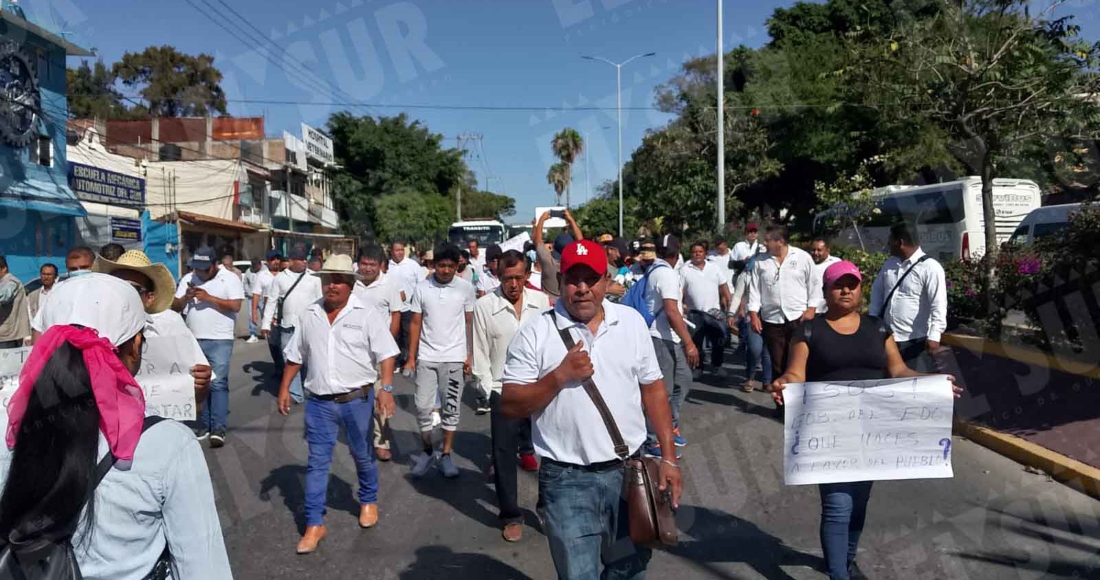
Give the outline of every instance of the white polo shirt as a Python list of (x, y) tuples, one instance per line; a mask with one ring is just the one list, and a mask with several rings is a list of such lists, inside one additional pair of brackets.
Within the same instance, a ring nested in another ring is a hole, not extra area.
[(646, 305), (649, 311), (657, 315), (650, 327), (650, 336), (679, 344), (682, 340), (671, 328), (668, 316), (663, 313), (663, 300), (668, 299), (674, 299), (677, 303), (677, 309), (682, 312), (683, 292), (683, 285), (679, 273), (664, 260), (658, 258), (650, 267), (645, 297)]
[(732, 291), (732, 282), (734, 271), (728, 266), (733, 257), (731, 250), (724, 254), (720, 254), (715, 250), (711, 250), (707, 255), (707, 262), (712, 264), (719, 268), (723, 275), (724, 279)]
[(387, 323), (387, 329), (391, 313), (407, 311), (407, 305), (401, 300), (400, 291), (394, 279), (384, 273), (379, 273), (378, 277), (371, 283), (367, 285), (360, 281), (356, 281), (353, 293), (363, 304), (376, 310)]
[(720, 293), (720, 287), (729, 283), (723, 276), (723, 270), (713, 263), (704, 261), (702, 269), (689, 262), (680, 270), (680, 275), (684, 289), (686, 306), (690, 309), (706, 312), (721, 308)]
[(440, 284), (434, 275), (418, 284), (413, 292), (409, 306), (410, 312), (423, 314), (417, 358), (427, 362), (466, 362), (467, 356), (466, 313), (473, 313), (476, 297), (473, 285), (456, 275), (449, 284)]
[(516, 334), (521, 324), (533, 319), (550, 308), (545, 294), (529, 288), (523, 288), (521, 313), (517, 315), (515, 308), (503, 295), (499, 287), (477, 300), (475, 307), (473, 321), (473, 338), (474, 342), (472, 370), (484, 389), (500, 393), (502, 388), (501, 377), (509, 345)]
[(476, 290), (485, 294), (489, 294), (498, 288), (501, 284), (498, 278), (487, 269), (483, 269), (478, 278)]
[(788, 246), (788, 253), (781, 265), (773, 256), (767, 256), (757, 259), (748, 286), (748, 300), (747, 311), (758, 313), (763, 322), (774, 324), (798, 321), (808, 307), (816, 307), (821, 301), (823, 296), (821, 285), (815, 283), (814, 264), (812, 257), (806, 252), (793, 246)]
[[(295, 328), (302, 313), (312, 304), (321, 299), (322, 294), (320, 277), (313, 274), (307, 269), (300, 273), (294, 273), (289, 268), (279, 273), (267, 288), (261, 327), (262, 330), (270, 330), (278, 309), (279, 298), (284, 297), (282, 316), (280, 326), (284, 328)], [(304, 273), (300, 283), (296, 282)]]
[[(183, 313), (188, 327), (197, 339), (231, 340), (235, 338), (234, 328), (237, 312), (223, 310), (208, 302), (193, 299), (186, 304)], [(212, 297), (227, 300), (244, 300), (244, 291), (242, 281), (237, 275), (219, 266), (215, 275), (211, 280), (202, 281), (191, 272), (182, 277), (176, 291), (175, 298), (184, 297), (192, 281)]]
[(400, 352), (385, 323), (376, 310), (365, 305), (353, 294), (330, 325), (322, 301), (318, 301), (307, 308), (300, 318), (291, 339), (284, 350), (285, 360), (298, 364), (306, 363), (307, 372), (303, 385), (306, 390), (315, 395), (339, 395), (375, 383), (379, 377), (375, 367), (380, 362), (396, 356)]
[[(555, 308), (558, 326), (569, 329), (575, 341), (581, 342), (591, 358), (595, 372), (593, 378), (631, 453), (639, 449), (646, 439), (646, 428), (641, 399), (641, 385), (648, 385), (662, 378), (652, 341), (643, 318), (632, 308), (607, 301), (603, 303), (604, 319), (594, 336), (585, 324), (573, 321), (559, 299)], [(556, 461), (580, 465), (588, 465), (617, 459), (612, 441), (597, 409), (580, 383), (572, 383), (565, 386), (543, 410), (533, 415), (532, 439), (537, 455)], [(501, 381), (506, 384), (531, 385), (561, 365), (567, 351), (550, 314), (548, 312), (522, 325), (508, 350)]]
[(274, 280), (276, 275), (266, 268), (257, 273), (253, 281), (251, 291), (253, 295), (258, 295), (263, 297)]

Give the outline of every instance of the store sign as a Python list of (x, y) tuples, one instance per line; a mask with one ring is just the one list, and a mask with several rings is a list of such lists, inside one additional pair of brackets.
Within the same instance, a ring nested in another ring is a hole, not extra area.
[(331, 139), (319, 131), (302, 122), (302, 139), (305, 145), (306, 153), (308, 157), (326, 164), (334, 164), (334, 156), (333, 143)]
[(80, 200), (85, 201), (112, 205), (143, 206), (145, 202), (145, 179), (129, 175), (114, 172), (74, 162), (68, 162), (68, 181), (70, 187)]
[(121, 243), (130, 242), (142, 242), (142, 224), (141, 220), (128, 218), (110, 217), (110, 236), (112, 241)]

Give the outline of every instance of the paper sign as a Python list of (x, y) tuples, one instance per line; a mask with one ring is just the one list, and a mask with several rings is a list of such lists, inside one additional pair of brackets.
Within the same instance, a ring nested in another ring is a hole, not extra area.
[(25, 361), (29, 355), (32, 347), (22, 347), (13, 349), (0, 349), (0, 404), (5, 415), (8, 404), (19, 385), (19, 375)]
[(502, 253), (511, 250), (515, 250), (523, 254), (525, 244), (531, 240), (530, 236), (527, 232), (523, 232), (499, 244)]
[(142, 356), (142, 364), (139, 372), (135, 377), (144, 392), (147, 408), (147, 415), (156, 415), (181, 421), (194, 420), (196, 416), (196, 404), (193, 378), (190, 374), (190, 368), (201, 361), (192, 360), (194, 351), (191, 337), (184, 335), (170, 335), (166, 336), (153, 336), (146, 339), (147, 344)]
[(951, 434), (954, 400), (951, 383), (944, 375), (912, 379), (891, 379), (875, 381), (790, 383), (783, 392), (785, 405), (784, 481), (788, 485), (798, 485), (873, 480), (953, 478), (951, 459)]

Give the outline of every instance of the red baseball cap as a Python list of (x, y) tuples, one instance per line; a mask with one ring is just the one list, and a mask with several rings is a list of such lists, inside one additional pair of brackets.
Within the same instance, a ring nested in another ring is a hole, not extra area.
[(758, 231), (758, 227), (756, 223), (752, 222), (749, 222), (746, 227), (746, 231), (749, 232)]
[(586, 265), (600, 275), (606, 274), (608, 266), (605, 248), (595, 242), (585, 239), (567, 245), (561, 252), (561, 266), (560, 271), (564, 274), (574, 267), (580, 265)]

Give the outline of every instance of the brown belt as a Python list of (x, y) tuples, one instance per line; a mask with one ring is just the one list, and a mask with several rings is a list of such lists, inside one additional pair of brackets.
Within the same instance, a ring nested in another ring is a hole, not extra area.
[(330, 394), (326, 395), (310, 394), (309, 397), (315, 399), (323, 401), (330, 401), (341, 404), (356, 400), (361, 398), (365, 398), (369, 393), (373, 392), (373, 386), (364, 386), (349, 392), (341, 394)]

